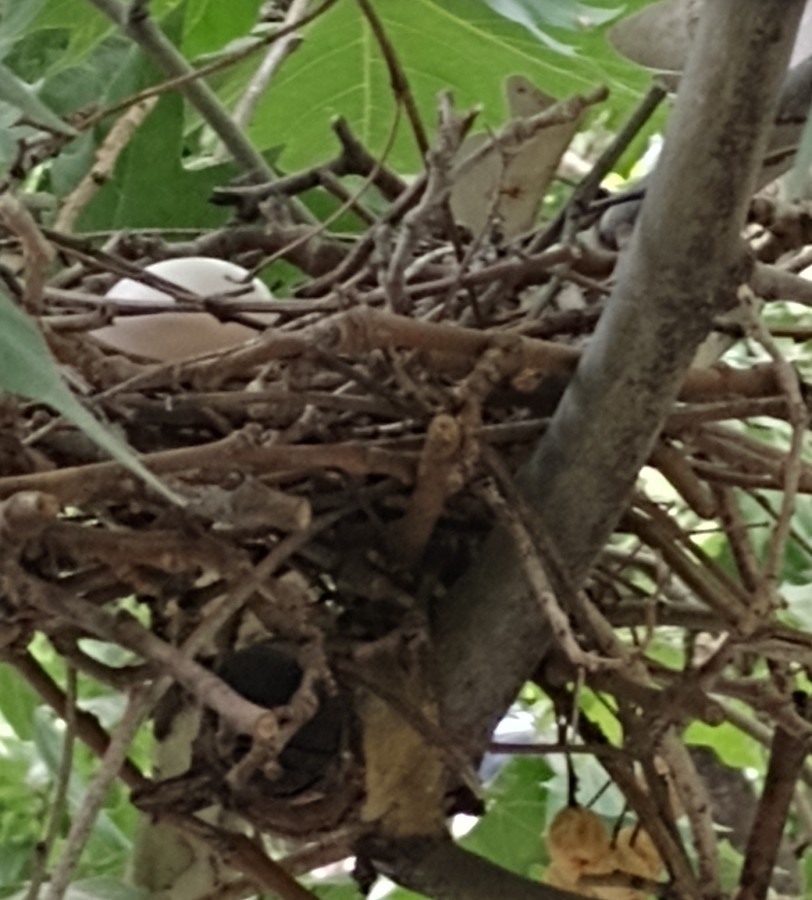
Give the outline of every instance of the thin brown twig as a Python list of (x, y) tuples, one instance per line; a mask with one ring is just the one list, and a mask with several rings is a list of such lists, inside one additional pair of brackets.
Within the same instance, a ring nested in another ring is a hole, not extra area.
[(107, 790), (120, 771), (130, 745), (149, 710), (149, 692), (144, 688), (136, 688), (131, 691), (125, 711), (113, 735), (100, 765), (87, 787), (82, 804), (74, 818), (59, 860), (52, 871), (45, 900), (62, 900), (68, 890), (70, 879), (79, 861), (94, 824), (101, 811)]
[(37, 846), (28, 889), (26, 893), (26, 900), (36, 900), (46, 876), (48, 862), (60, 833), (63, 819), (67, 811), (68, 792), (74, 761), (75, 740), (77, 735), (77, 670), (68, 662), (66, 666), (65, 680), (66, 686), (64, 694), (65, 701), (63, 718), (66, 726), (53, 798), (50, 805), (45, 836)]
[(317, 900), (316, 896), (302, 885), (278, 863), (270, 858), (260, 844), (243, 835), (219, 828), (195, 816), (176, 813), (165, 810), (160, 813), (160, 819), (182, 833), (191, 833), (210, 847), (232, 868), (240, 872), (256, 885), (271, 891), (283, 900)]
[(265, 259), (253, 269), (254, 275), (277, 260), (289, 257), (296, 250), (311, 243), (314, 239), (325, 233), (331, 224), (339, 219), (347, 212), (353, 209), (361, 198), (374, 183), (393, 145), (400, 116), (400, 106), (395, 109), (391, 126), (388, 132), (381, 154), (380, 160), (376, 160), (375, 164), (370, 172), (364, 178), (362, 182), (340, 206), (316, 224), (306, 230), (294, 240), (287, 244)]
[[(197, 447), (184, 448), (143, 455), (145, 461), (155, 473), (181, 472), (203, 465), (212, 470), (228, 470), (237, 465), (256, 472), (271, 471), (304, 472), (321, 468), (336, 469), (359, 475), (374, 473), (389, 475), (404, 483), (410, 483), (415, 475), (413, 454), (397, 453), (355, 442), (321, 446), (313, 445), (255, 447), (230, 437)], [(0, 498), (24, 490), (39, 490), (52, 494), (65, 503), (80, 503), (102, 494), (124, 496), (139, 491), (138, 485), (122, 475), (122, 468), (116, 463), (101, 462), (38, 473), (0, 478)]]
[(45, 238), (33, 216), (13, 194), (6, 192), (0, 198), (0, 223), (18, 238), (23, 248), (26, 278), (23, 296), (24, 307), (34, 316), (42, 311), (45, 285), (49, 267), (54, 257), (54, 250)]
[(424, 552), (448, 496), (461, 488), (463, 482), (460, 467), (463, 436), (458, 422), (451, 415), (441, 413), (434, 417), (428, 426), (424, 445), (417, 468), (415, 484), (405, 515), (392, 524), (388, 538), (391, 548), (408, 564), (414, 564)]
[[(744, 286), (740, 290), (740, 299), (749, 313), (746, 327), (761, 344), (776, 365), (779, 382), (786, 397), (792, 431), (789, 450), (783, 465), (783, 487), (777, 519), (768, 545), (763, 567), (765, 581), (774, 590), (778, 580), (781, 565), (792, 526), (791, 520), (805, 468), (803, 457), (804, 446), (810, 422), (810, 412), (804, 399), (798, 374), (780, 351), (775, 341), (753, 312), (754, 295), (750, 289)], [(777, 599), (770, 597), (772, 608), (776, 605)]]
[[(61, 718), (65, 719), (68, 714), (68, 700), (63, 690), (59, 687), (30, 653), (18, 655), (4, 655), (3, 659), (13, 666), (49, 707)], [(94, 715), (80, 709), (75, 709), (76, 735), (99, 757), (103, 757), (109, 746), (110, 738)], [(132, 760), (124, 759), (119, 774), (124, 783), (133, 790), (143, 787), (144, 777)]]
[(48, 616), (68, 621), (96, 637), (121, 645), (156, 663), (202, 702), (216, 711), (236, 733), (252, 735), (256, 732), (260, 724), (274, 715), (271, 711), (255, 704), (240, 695), (215, 675), (149, 631), (132, 617), (118, 617), (54, 585), (47, 585), (24, 572), (17, 564), (7, 563), (9, 577), (28, 604)]
[(429, 148), (429, 142), (407, 78), (391, 42), (381, 21), (370, 0), (357, 0), (383, 55), (388, 71), (393, 94), (397, 105), (404, 105), (421, 157), (425, 156)]
[(58, 214), (52, 226), (54, 231), (63, 232), (70, 232), (78, 216), (113, 173), (117, 161), (128, 145), (134, 133), (149, 115), (158, 99), (154, 98), (133, 105), (115, 122), (96, 150), (94, 162), (90, 170), (80, 182), (62, 201)]

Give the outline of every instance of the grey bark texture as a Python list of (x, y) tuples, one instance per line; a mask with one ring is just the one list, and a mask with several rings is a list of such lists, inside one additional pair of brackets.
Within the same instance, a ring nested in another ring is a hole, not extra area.
[[(649, 454), (697, 348), (710, 329), (713, 316), (736, 302), (736, 288), (748, 278), (748, 265), (740, 234), (769, 138), (779, 92), (804, 4), (803, 0), (715, 0), (705, 6), (668, 129), (663, 155), (652, 179), (632, 242), (618, 268), (616, 284), (596, 331), (542, 441), (518, 475), (519, 485), (550, 537), (571, 583), (579, 587), (620, 519), (638, 473)], [(498, 529), (435, 618), (436, 672), (445, 727), (474, 751), (484, 748), (491, 729), (548, 649), (550, 638), (538, 604), (524, 580), (516, 551), (508, 535)], [(439, 898), (478, 897), (473, 884), (467, 894), (456, 885), (426, 877), (421, 885), (415, 861), (392, 872), (399, 881)]]
[[(698, 345), (708, 333), (714, 315), (735, 301), (736, 287), (747, 278), (747, 262), (739, 235), (771, 128), (779, 90), (804, 2), (800, 0), (718, 0), (706, 6), (669, 126), (662, 158), (653, 177), (631, 245), (621, 261), (616, 283), (598, 327), (536, 451), (518, 475), (520, 486), (550, 535), (573, 583), (580, 584), (619, 520), (637, 474), (645, 462)], [(438, 614), (436, 628), (440, 690), (447, 727), (464, 739), (486, 741), (489, 725), (497, 719), (543, 655), (549, 639), (538, 605), (527, 588), (509, 536), (498, 530)]]

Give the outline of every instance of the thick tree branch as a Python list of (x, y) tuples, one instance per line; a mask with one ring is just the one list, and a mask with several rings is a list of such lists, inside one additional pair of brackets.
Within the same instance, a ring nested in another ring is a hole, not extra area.
[(615, 290), (548, 431), (522, 476), (525, 488), (551, 532), (573, 577), (580, 581), (616, 525), (632, 485), (651, 448), (700, 342), (704, 339), (721, 304), (729, 302), (743, 278), (740, 232), (764, 149), (778, 94), (803, 2), (725, 1), (705, 4), (695, 46), (680, 89), (661, 160), (651, 183), (628, 254), (620, 261)]
[[(262, 156), (246, 139), (211, 89), (200, 79), (183, 85), (182, 90), (217, 134), (237, 162), (245, 171), (265, 180), (271, 180), (274, 174)], [(170, 76), (186, 75), (191, 73), (191, 66), (152, 20), (140, 10), (138, 15), (132, 15), (132, 10), (115, 0), (89, 0), (95, 7), (122, 28), (127, 35), (140, 44), (148, 55)]]
[[(719, 0), (707, 4), (675, 107), (663, 156), (654, 176), (631, 247), (619, 267), (617, 282), (596, 332), (537, 451), (519, 474), (520, 483), (553, 538), (571, 580), (580, 583), (617, 523), (639, 468), (645, 461), (694, 355), (722, 301), (730, 302), (745, 275), (739, 233), (766, 144), (778, 92), (803, 4), (802, 0)], [(504, 532), (494, 534), (477, 563), (458, 585), (437, 619), (438, 673), (446, 723), (461, 739), (481, 747), (518, 687), (544, 653), (549, 637), (537, 603), (523, 580), (513, 544)]]
[(513, 900), (582, 900), (582, 895), (576, 894), (524, 878), (462, 848), (450, 840), (407, 839), (393, 842), (376, 841), (365, 848), (376, 861), (382, 873), (392, 875), (400, 884), (439, 900), (493, 900), (498, 897)]

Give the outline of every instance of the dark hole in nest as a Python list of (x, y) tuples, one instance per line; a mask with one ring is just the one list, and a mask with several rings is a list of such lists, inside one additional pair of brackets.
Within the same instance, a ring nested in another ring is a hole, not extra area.
[[(319, 697), (319, 706), (316, 712), (294, 735), (281, 752), (278, 761), (282, 769), (281, 776), (273, 783), (273, 793), (278, 796), (288, 796), (306, 789), (322, 777), (340, 752), (346, 723), (346, 704), (341, 695), (329, 696), (323, 693)], [(253, 703), (271, 709), (277, 708), (289, 702), (300, 685), (303, 675), (301, 667), (293, 657), (274, 646), (271, 641), (262, 641), (228, 654), (218, 669), (218, 674), (239, 693)], [(235, 760), (241, 758), (250, 749), (250, 739), (244, 736), (237, 739), (234, 749)]]

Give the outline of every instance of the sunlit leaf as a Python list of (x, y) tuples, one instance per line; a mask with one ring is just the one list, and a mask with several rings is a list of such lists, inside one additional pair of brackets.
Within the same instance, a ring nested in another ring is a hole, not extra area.
[(764, 766), (763, 749), (752, 740), (747, 738), (741, 731), (728, 723), (723, 723), (717, 726), (710, 726), (695, 720), (686, 730), (685, 739), (687, 743), (707, 745), (713, 749), (724, 764), (738, 768), (749, 767), (759, 770)]
[(550, 34), (542, 30), (537, 24), (538, 16), (530, 0), (483, 0), (493, 11), (513, 22), (519, 24), (542, 43), (559, 53), (566, 55), (570, 55), (574, 53), (573, 49), (567, 45), (553, 39)]
[(511, 759), (500, 772), (488, 790), (488, 812), (461, 841), (466, 848), (520, 874), (526, 874), (532, 865), (541, 861), (540, 836), (544, 828), (547, 794), (543, 784), (554, 774), (544, 759), (530, 756)]
[(248, 33), (257, 20), (256, 16), (263, 0), (233, 0), (227, 4), (219, 0), (196, 0), (186, 4), (186, 14), (181, 47), (185, 54), (192, 57), (217, 50), (225, 46), (231, 40), (243, 37)]
[[(604, 81), (613, 85), (611, 116), (621, 115), (633, 106), (649, 77), (617, 57), (596, 29), (572, 34), (574, 53), (568, 57), (545, 46), (524, 27), (471, 0), (412, 0), (408, 3), (378, 1), (375, 6), (407, 76), (423, 120), (431, 130), (436, 119), (436, 97), (441, 90), (452, 90), (458, 108), (483, 107), (482, 123), (498, 125), (505, 117), (501, 87), (505, 76), (522, 73), (546, 93), (559, 97), (587, 90)], [(385, 146), (394, 117), (394, 103), (385, 64), (357, 3), (338, 3), (306, 29), (305, 40), (277, 74), (258, 104), (248, 134), (261, 150), (284, 144), (281, 162), (287, 169), (319, 163), (331, 152), (329, 122), (333, 115), (344, 115), (361, 141), (375, 154)], [(389, 161), (394, 168), (409, 172), (421, 167), (420, 157), (407, 125), (402, 120)], [(217, 82), (223, 98), (231, 107), (241, 95), (257, 63), (253, 61), (235, 68)]]

